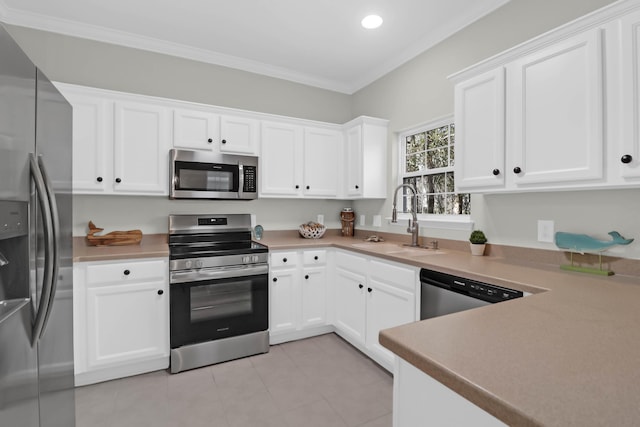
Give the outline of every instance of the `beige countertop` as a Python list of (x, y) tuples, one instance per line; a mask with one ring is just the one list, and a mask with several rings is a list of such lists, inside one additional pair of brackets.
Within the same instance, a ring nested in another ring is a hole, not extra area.
[[(293, 232), (267, 232), (261, 242), (272, 250), (337, 247), (420, 267), (431, 268), (529, 292), (531, 296), (410, 324), (382, 331), (379, 342), (424, 372), (509, 425), (520, 426), (640, 426), (640, 278), (619, 275), (603, 277), (564, 271), (553, 265), (517, 263), (502, 257), (473, 257), (467, 251), (445, 248), (438, 251), (419, 249), (390, 253), (391, 244), (364, 244), (362, 238), (345, 238), (330, 229), (322, 239), (303, 239)], [(74, 245), (74, 261), (83, 261), (169, 255), (165, 235), (145, 236), (140, 247), (89, 248), (79, 244)]]
[(140, 244), (134, 245), (112, 246), (88, 246), (85, 237), (73, 237), (73, 262), (103, 261), (110, 260), (159, 257), (169, 257), (169, 252), (167, 234), (149, 234), (143, 236)]

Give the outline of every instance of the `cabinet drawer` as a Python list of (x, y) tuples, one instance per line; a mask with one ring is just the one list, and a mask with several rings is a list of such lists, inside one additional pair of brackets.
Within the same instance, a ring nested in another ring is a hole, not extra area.
[(270, 254), (270, 261), (271, 267), (291, 267), (297, 265), (297, 252), (293, 251), (288, 252), (286, 251), (280, 251), (278, 252), (274, 252)]
[(367, 258), (362, 256), (354, 255), (347, 252), (341, 251), (336, 251), (336, 265), (344, 269), (361, 274), (366, 275), (367, 271)]
[(386, 283), (395, 285), (413, 291), (415, 287), (417, 280), (416, 270), (384, 262), (380, 262), (372, 259), (370, 266), (369, 274), (373, 279), (377, 279)]
[(101, 284), (114, 282), (129, 283), (131, 282), (163, 280), (168, 273), (166, 261), (162, 260), (154, 260), (152, 261), (120, 262), (115, 263), (95, 264), (86, 266), (86, 281), (87, 285)]
[(303, 251), (303, 261), (304, 265), (322, 265), (326, 264), (326, 250), (312, 250), (308, 251)]

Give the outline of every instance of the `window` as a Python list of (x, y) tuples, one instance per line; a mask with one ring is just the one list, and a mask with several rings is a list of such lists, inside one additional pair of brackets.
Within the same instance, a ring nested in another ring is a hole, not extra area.
[[(455, 127), (452, 118), (447, 119), (425, 125), (400, 134), (400, 145), (402, 164), (400, 172), (402, 183), (414, 185), (418, 193), (418, 214), (455, 215), (470, 215), (470, 193), (456, 193), (454, 182)], [(411, 212), (412, 194), (410, 190), (403, 188), (403, 212)]]

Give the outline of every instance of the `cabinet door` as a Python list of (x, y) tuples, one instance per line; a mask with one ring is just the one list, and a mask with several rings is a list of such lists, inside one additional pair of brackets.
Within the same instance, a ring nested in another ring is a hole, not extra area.
[(256, 155), (258, 146), (258, 121), (242, 117), (228, 116), (223, 115), (220, 119), (220, 152)]
[(302, 319), (301, 328), (323, 325), (326, 324), (326, 269), (323, 267), (316, 267), (314, 268), (306, 268), (303, 272), (303, 279), (301, 284), (302, 298)]
[(113, 104), (107, 100), (95, 97), (64, 93), (73, 107), (73, 193), (104, 193), (112, 190), (112, 165), (113, 148), (112, 139), (113, 135), (111, 126), (113, 114)]
[(168, 157), (170, 128), (168, 118), (168, 109), (150, 104), (118, 101), (115, 104), (114, 172), (114, 192), (119, 193), (153, 194), (168, 195)]
[(335, 326), (339, 333), (346, 335), (347, 339), (359, 344), (365, 344), (365, 307), (366, 277), (337, 267), (335, 275), (336, 282), (334, 287), (335, 297)]
[(358, 125), (353, 127), (346, 132), (346, 138), (345, 142), (346, 146), (345, 178), (346, 186), (346, 195), (349, 197), (361, 197), (363, 193), (363, 143), (362, 126)]
[(303, 131), (301, 127), (287, 124), (271, 122), (262, 122), (260, 168), (260, 197), (267, 196), (299, 197), (302, 193), (302, 167)]
[(341, 182), (342, 160), (341, 150), (342, 148), (342, 134), (336, 131), (330, 130), (310, 128), (306, 128), (304, 140), (304, 186), (303, 190), (305, 195), (319, 197), (334, 198), (338, 196), (339, 183)]
[(627, 178), (640, 178), (640, 49), (640, 11), (626, 16), (621, 21), (621, 46), (620, 65), (621, 69), (619, 75), (623, 77), (614, 82), (618, 85), (621, 98), (622, 108), (617, 109), (614, 114), (621, 114), (621, 134), (619, 148), (613, 155), (613, 164), (619, 167), (621, 177)]
[(115, 284), (107, 286), (88, 288), (86, 292), (87, 298), (87, 314), (88, 368), (91, 369), (158, 356), (167, 356), (169, 352), (168, 331), (168, 295), (165, 282), (149, 282), (134, 284)]
[(393, 362), (394, 358), (393, 354), (379, 343), (378, 337), (380, 330), (389, 328), (413, 322), (415, 319), (415, 297), (413, 293), (384, 282), (378, 279), (370, 278), (369, 284), (367, 288), (366, 339), (367, 346), (370, 350), (389, 362), (390, 366)]
[(271, 272), (270, 291), (269, 297), (270, 305), (270, 333), (273, 334), (281, 332), (294, 331), (297, 327), (296, 314), (299, 309), (299, 303), (296, 298), (296, 288), (295, 284), (298, 276), (298, 269), (278, 269)]
[(504, 69), (501, 67), (456, 85), (455, 90), (456, 159), (455, 164), (455, 180), (456, 186), (460, 191), (466, 190), (501, 187), (505, 183), (505, 88)]
[(596, 180), (603, 178), (603, 99), (602, 42), (601, 30), (595, 29), (571, 38), (518, 60), (510, 65), (507, 74), (508, 111), (513, 114), (509, 121), (508, 135), (513, 147), (513, 155), (509, 164), (509, 173), (516, 185), (570, 183), (574, 181)]
[(214, 149), (219, 140), (220, 131), (219, 126), (219, 117), (215, 114), (202, 111), (179, 109), (173, 110), (173, 148), (180, 148), (202, 150), (210, 151)]

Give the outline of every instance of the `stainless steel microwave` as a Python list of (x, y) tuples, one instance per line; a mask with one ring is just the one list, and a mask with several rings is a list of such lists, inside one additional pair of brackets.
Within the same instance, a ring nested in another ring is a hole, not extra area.
[(258, 199), (258, 158), (254, 156), (245, 156), (221, 154), (206, 152), (172, 149), (170, 153), (170, 182), (169, 199), (211, 199), (244, 200)]

